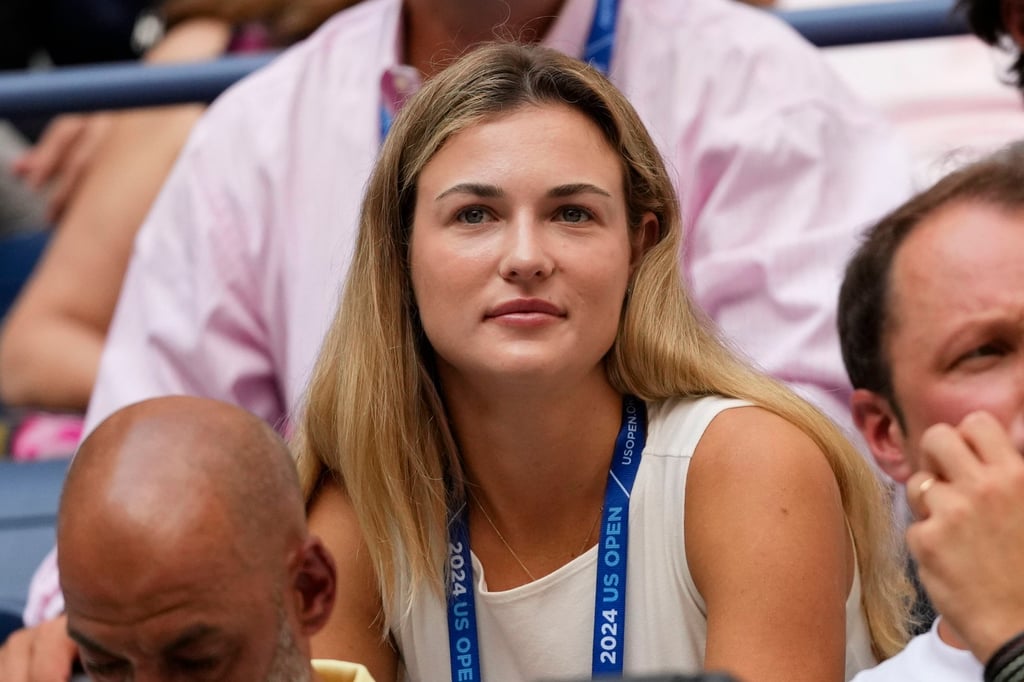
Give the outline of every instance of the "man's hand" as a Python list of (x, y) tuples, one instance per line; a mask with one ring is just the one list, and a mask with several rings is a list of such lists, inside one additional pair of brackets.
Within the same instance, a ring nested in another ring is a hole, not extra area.
[(57, 618), (34, 627), (15, 631), (0, 648), (0, 679), (4, 682), (65, 682), (71, 678), (72, 665), (77, 655), (77, 647), (66, 632), (67, 622), (66, 616), (62, 615)]
[(956, 427), (941, 424), (928, 428), (921, 440), (922, 467), (907, 483), (908, 501), (918, 520), (907, 531), (907, 544), (918, 563), (920, 577), (936, 607), (963, 638), (980, 661), (987, 661), (1001, 645), (1024, 628), (1024, 458), (999, 422), (989, 414), (980, 412), (969, 415)]

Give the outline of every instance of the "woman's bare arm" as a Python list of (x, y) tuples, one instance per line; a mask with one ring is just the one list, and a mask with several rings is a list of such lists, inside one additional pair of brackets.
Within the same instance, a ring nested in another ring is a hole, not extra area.
[(838, 682), (844, 679), (846, 638), (845, 604), (852, 580), (853, 555), (837, 484), (824, 456), (807, 436), (784, 420), (758, 407), (728, 409), (713, 420), (696, 449), (688, 476), (685, 503), (685, 544), (688, 563), (697, 587), (706, 602), (708, 623), (705, 667), (726, 670), (744, 679), (762, 682)]

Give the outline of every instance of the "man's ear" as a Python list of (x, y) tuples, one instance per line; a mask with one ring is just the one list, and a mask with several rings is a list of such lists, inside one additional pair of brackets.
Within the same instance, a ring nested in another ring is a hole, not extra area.
[(631, 240), (631, 270), (636, 268), (642, 258), (647, 251), (659, 241), (661, 227), (658, 218), (651, 212), (646, 212), (641, 220), (639, 227), (635, 230)]
[(914, 471), (905, 453), (905, 439), (899, 422), (889, 400), (878, 393), (864, 389), (856, 389), (851, 398), (851, 410), (854, 422), (868, 445), (879, 468), (897, 483), (904, 484)]
[(1001, 0), (1001, 8), (1003, 23), (1009, 36), (1013, 39), (1019, 50), (1024, 50), (1024, 3), (1019, 0)]
[(318, 537), (309, 536), (293, 559), (292, 587), (299, 600), (296, 616), (302, 633), (308, 637), (314, 635), (328, 622), (334, 606), (336, 586), (336, 567), (333, 559)]

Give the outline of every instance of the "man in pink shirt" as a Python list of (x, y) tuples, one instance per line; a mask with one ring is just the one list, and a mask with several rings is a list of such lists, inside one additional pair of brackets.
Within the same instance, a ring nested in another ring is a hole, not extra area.
[[(319, 32), (219, 99), (199, 123), (137, 239), (91, 401), (86, 431), (122, 405), (165, 393), (197, 394), (237, 403), (282, 429), (297, 408), (351, 255), (362, 191), (390, 116), (417, 84), (466, 48), (499, 34), (537, 41), (606, 66), (610, 77), (633, 101), (674, 172), (688, 231), (680, 268), (695, 297), (731, 341), (762, 366), (844, 422), (849, 391), (836, 340), (834, 304), (843, 265), (863, 227), (909, 194), (909, 168), (905, 155), (882, 120), (849, 94), (812, 48), (785, 25), (759, 11), (725, 0), (369, 0), (334, 17)], [(51, 560), (37, 573), (25, 619), (31, 624), (57, 617), (63, 609)]]

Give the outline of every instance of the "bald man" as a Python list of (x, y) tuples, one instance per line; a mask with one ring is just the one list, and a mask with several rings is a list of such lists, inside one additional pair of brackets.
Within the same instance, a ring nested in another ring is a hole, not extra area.
[(206, 399), (173, 396), (134, 404), (109, 417), (83, 443), (68, 473), (58, 519), (59, 559), (68, 633), (78, 646), (84, 668), (94, 680), (192, 680), (292, 682), (311, 680), (367, 680), (366, 671), (333, 662), (310, 662), (309, 637), (325, 624), (334, 602), (335, 574), (334, 562), (318, 538), (308, 534), (295, 468), (284, 443), (260, 420), (239, 408)]

